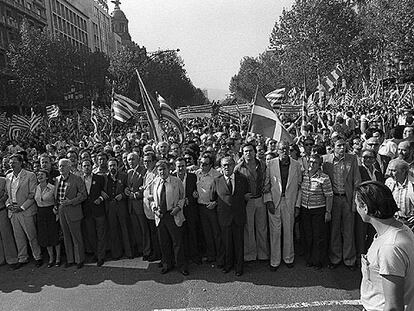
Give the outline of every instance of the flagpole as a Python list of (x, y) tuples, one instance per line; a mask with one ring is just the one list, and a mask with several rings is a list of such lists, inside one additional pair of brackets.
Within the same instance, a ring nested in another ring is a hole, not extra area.
[(113, 130), (114, 114), (113, 110), (114, 96), (114, 84), (115, 84), (113, 80), (112, 82), (112, 86), (111, 103), (111, 115), (110, 132), (110, 139), (112, 142)]
[[(252, 116), (254, 108), (254, 105), (253, 103), (251, 110), (250, 118), (249, 123), (249, 125), (247, 131), (248, 133), (251, 128), (252, 124)], [(256, 102), (257, 94), (258, 94), (258, 90), (259, 86), (257, 85), (254, 97), (253, 102), (254, 103)], [(247, 138), (247, 135), (246, 136)]]

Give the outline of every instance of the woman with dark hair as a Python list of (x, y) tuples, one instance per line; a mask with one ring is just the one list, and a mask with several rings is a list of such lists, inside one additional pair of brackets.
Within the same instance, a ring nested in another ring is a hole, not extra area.
[[(38, 207), (37, 219), (38, 241), (40, 246), (46, 247), (49, 255), (48, 268), (52, 267), (53, 265), (60, 266), (61, 259), (61, 255), (59, 239), (59, 227), (56, 216), (57, 212), (55, 197), (54, 198), (55, 189), (54, 185), (48, 183), (49, 174), (47, 170), (41, 169), (37, 174), (37, 178), (39, 183), (36, 189), (34, 198)], [(56, 252), (56, 262), (54, 255), (54, 248)]]
[(366, 255), (361, 255), (361, 269), (362, 273), (361, 290), (361, 301), (366, 311), (377, 310), (414, 310), (414, 235), (409, 228), (394, 218), (394, 214), (398, 211), (397, 205), (389, 188), (377, 181), (366, 181), (357, 186), (355, 200), (357, 210), (363, 221), (369, 223), (375, 228), (376, 232), (373, 242)]

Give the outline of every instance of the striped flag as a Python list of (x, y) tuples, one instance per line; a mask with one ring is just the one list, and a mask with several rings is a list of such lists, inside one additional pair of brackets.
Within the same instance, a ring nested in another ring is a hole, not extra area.
[(17, 115), (13, 115), (12, 119), (9, 126), (9, 138), (13, 140), (15, 140), (23, 136), (29, 129), (30, 131), (30, 120), (29, 120), (23, 116)]
[(47, 106), (46, 109), (47, 115), (49, 119), (55, 118), (59, 117), (60, 113), (60, 111), (59, 106), (55, 105), (49, 105), (51, 106)]
[(94, 127), (94, 133), (98, 133), (99, 127), (99, 123), (98, 118), (97, 109), (94, 104), (94, 101), (91, 101), (90, 117), (90, 121), (91, 121)]
[(41, 126), (43, 119), (42, 115), (36, 115), (34, 112), (33, 108), (31, 109), (30, 126), (30, 132), (34, 132), (36, 130)]
[(267, 100), (275, 110), (279, 110), (280, 109), (285, 97), (285, 88), (279, 88), (281, 89), (276, 89), (273, 91), (267, 94), (265, 97)]
[(176, 113), (172, 108), (168, 105), (163, 97), (157, 93), (157, 98), (160, 108), (160, 116), (162, 120), (167, 121), (176, 127), (179, 131), (180, 143), (184, 141), (184, 129), (181, 122)]
[(114, 119), (115, 119), (121, 122), (126, 122), (133, 116), (136, 111), (138, 111), (139, 105), (139, 104), (128, 98), (122, 95), (114, 93), (113, 98), (113, 102), (112, 107), (114, 114)]
[(256, 89), (256, 92), (252, 110), (249, 128), (249, 132), (261, 135), (265, 137), (272, 138), (280, 142), (281, 140), (291, 143), (293, 142), (292, 138), (285, 128), (280, 120), (272, 108), (270, 104), (262, 94)]
[(342, 106), (346, 107), (347, 106), (351, 105), (355, 97), (355, 95), (352, 91), (348, 90), (347, 90), (343, 98), (342, 102)]
[(148, 116), (148, 119), (152, 133), (152, 134), (156, 141), (161, 141), (162, 137), (162, 130), (159, 122), (160, 120), (160, 108), (158, 105), (157, 101), (152, 98), (147, 91), (139, 73), (137, 69), (136, 71), (140, 90), (143, 104)]
[(413, 97), (412, 90), (412, 86), (410, 85), (404, 89), (404, 92), (401, 96), (399, 100), (399, 103), (400, 107), (412, 108), (412, 101)]
[(338, 80), (342, 75), (342, 69), (338, 64), (335, 69), (325, 77), (321, 79), (321, 84), (324, 89), (329, 92), (330, 91), (334, 88), (335, 85)]

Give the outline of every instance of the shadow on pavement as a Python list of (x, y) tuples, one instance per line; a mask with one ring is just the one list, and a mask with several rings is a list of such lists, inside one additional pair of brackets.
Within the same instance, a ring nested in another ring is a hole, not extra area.
[(241, 277), (235, 276), (234, 271), (224, 275), (218, 268), (207, 264), (189, 266), (190, 275), (186, 277), (181, 275), (179, 271), (174, 270), (162, 276), (157, 264), (150, 264), (147, 269), (125, 268), (86, 266), (79, 270), (74, 267), (67, 268), (59, 267), (47, 268), (45, 264), (40, 268), (35, 268), (33, 261), (17, 271), (12, 271), (6, 266), (0, 267), (0, 292), (7, 293), (18, 291), (29, 293), (36, 293), (41, 291), (43, 287), (52, 286), (63, 288), (74, 288), (80, 285), (95, 285), (105, 282), (111, 282), (121, 285), (132, 285), (142, 281), (151, 281), (162, 284), (178, 284), (188, 280), (203, 280), (210, 283), (242, 282), (275, 287), (307, 287), (320, 286), (326, 288), (353, 290), (359, 288), (360, 280), (360, 271), (350, 271), (344, 267), (339, 267), (333, 271), (328, 269), (316, 270), (306, 267), (303, 259), (298, 257), (295, 267), (290, 269), (282, 264), (276, 272), (269, 271), (267, 262), (254, 262), (245, 264), (244, 273)]

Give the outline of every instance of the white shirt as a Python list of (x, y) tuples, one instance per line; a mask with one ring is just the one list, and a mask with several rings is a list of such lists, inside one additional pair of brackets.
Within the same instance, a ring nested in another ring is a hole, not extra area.
[(15, 203), (17, 202), (17, 198), (16, 195), (19, 185), (21, 174), (22, 171), (21, 170), (17, 176), (17, 178), (14, 174), (14, 173), (12, 174), (11, 189), (11, 194), (12, 202)]
[(197, 179), (197, 191), (199, 195), (198, 199), (198, 203), (201, 204), (209, 204), (210, 202), (211, 192), (212, 190), (212, 186), (216, 177), (220, 176), (220, 173), (216, 170), (212, 168), (211, 168), (209, 172), (208, 173), (204, 173), (203, 174), (202, 169), (200, 169), (196, 171)]
[(405, 217), (414, 216), (414, 200), (413, 202), (414, 195), (414, 191), (413, 184), (406, 178), (405, 182), (401, 184), (397, 182), (390, 177), (386, 181), (386, 185), (391, 189), (393, 196), (396, 202), (399, 209), (398, 214), (400, 216)]
[(86, 186), (87, 192), (89, 195), (92, 183), (92, 174), (88, 175), (90, 176), (84, 176), (84, 181)]

